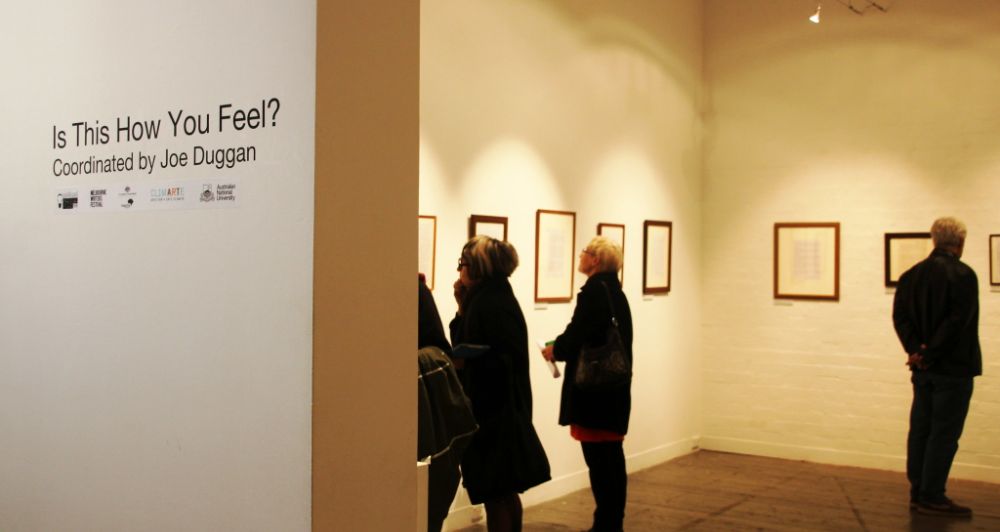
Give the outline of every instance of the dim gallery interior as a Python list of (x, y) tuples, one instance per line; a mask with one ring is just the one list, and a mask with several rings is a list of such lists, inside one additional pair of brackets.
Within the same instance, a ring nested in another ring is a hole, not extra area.
[[(623, 447), (632, 473), (703, 449), (903, 472), (912, 388), (890, 314), (899, 273), (927, 252), (926, 232), (939, 216), (956, 216), (969, 227), (964, 259), (978, 274), (983, 362), (951, 477), (1000, 484), (1000, 226), (995, 199), (1000, 192), (1000, 12), (991, 0), (422, 0), (415, 2), (296, 3), (244, 13), (229, 1), (167, 8), (65, 5), (48, 25), (2, 22), (4, 32), (75, 75), (75, 84), (43, 83), (45, 65), (4, 52), (15, 75), (15, 120), (34, 124), (44, 145), (56, 117), (74, 117), (97, 101), (141, 115), (144, 97), (165, 108), (174, 102), (280, 99), (280, 127), (238, 134), (262, 141), (234, 167), (204, 167), (203, 175), (242, 175), (239, 208), (192, 214), (57, 216), (11, 200), (1, 222), (6, 273), (0, 281), (0, 443), (0, 530), (410, 530), (418, 520), (413, 340), (416, 336), (415, 269), (425, 274), (446, 326), (454, 312), (455, 262), (471, 231), (503, 236), (521, 256), (510, 281), (526, 319), (530, 346), (554, 339), (569, 321), (583, 276), (574, 273), (578, 251), (599, 232), (624, 244), (623, 290), (630, 301), (635, 333), (631, 424)], [(579, 444), (558, 423), (560, 385), (533, 347), (530, 369), (534, 424), (549, 457), (553, 479), (522, 495), (528, 507), (589, 487)], [(38, 169), (13, 159), (4, 163), (14, 198), (50, 198), (30, 175)], [(460, 528), (483, 516), (460, 489), (447, 523)], [(5, 134), (26, 161), (52, 159), (25, 135)], [(118, 66), (145, 56), (157, 59), (133, 86)], [(99, 95), (100, 76), (113, 76), (131, 90)], [(160, 29), (140, 29), (143, 17), (166, 21)]]

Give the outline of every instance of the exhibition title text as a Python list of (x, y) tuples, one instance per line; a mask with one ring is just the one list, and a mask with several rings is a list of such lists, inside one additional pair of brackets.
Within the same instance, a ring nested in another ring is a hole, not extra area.
[(62, 149), (71, 144), (76, 147), (108, 144), (112, 142), (120, 143), (158, 139), (163, 131), (175, 137), (182, 136), (205, 135), (214, 130), (220, 133), (228, 129), (239, 131), (277, 126), (277, 117), (281, 102), (276, 97), (269, 100), (261, 100), (259, 105), (248, 109), (237, 108), (228, 103), (219, 105), (217, 113), (189, 114), (183, 109), (167, 111), (167, 122), (160, 118), (144, 120), (134, 118), (130, 116), (118, 117), (114, 126), (101, 124), (99, 120), (74, 122), (68, 130), (53, 125), (53, 148)]
[[(52, 148), (58, 150), (70, 148), (95, 147), (113, 144), (146, 143), (166, 138), (184, 138), (232, 132), (246, 132), (278, 126), (278, 116), (281, 105), (279, 99), (273, 97), (248, 106), (238, 106), (231, 103), (220, 104), (213, 111), (193, 113), (182, 108), (167, 110), (165, 117), (137, 117), (129, 115), (116, 117), (111, 124), (97, 119), (71, 122), (68, 127), (52, 126)], [(52, 170), (55, 176), (118, 172), (139, 169), (151, 174), (155, 167), (168, 168), (209, 165), (219, 168), (231, 168), (237, 164), (256, 160), (256, 147), (249, 146), (208, 147), (195, 144), (190, 151), (162, 150), (162, 158), (157, 162), (158, 154), (138, 152), (138, 156), (132, 152), (99, 157), (94, 155), (82, 160), (55, 159)]]

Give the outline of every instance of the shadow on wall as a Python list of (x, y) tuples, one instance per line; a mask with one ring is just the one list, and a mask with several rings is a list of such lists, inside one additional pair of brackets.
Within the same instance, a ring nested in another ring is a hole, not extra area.
[[(929, 185), (945, 172), (956, 180), (978, 179), (983, 170), (981, 162), (995, 160), (996, 142), (969, 143), (969, 136), (983, 131), (990, 140), (998, 137), (997, 125), (984, 124), (983, 117), (1000, 115), (1000, 103), (993, 95), (1000, 82), (1000, 75), (994, 67), (998, 58), (1000, 11), (985, 6), (979, 10), (932, 2), (885, 3), (889, 11), (858, 16), (845, 9), (829, 9), (819, 26), (807, 22), (808, 9), (793, 9), (791, 1), (756, 8), (715, 0), (706, 9), (706, 106), (711, 134), (705, 150), (709, 157), (716, 152), (732, 153), (731, 147), (739, 144), (738, 157), (727, 157), (728, 162), (713, 161), (717, 171), (780, 169), (801, 162), (803, 152), (820, 158), (857, 160), (873, 156), (915, 167), (914, 175)], [(717, 114), (725, 115), (725, 124), (710, 121)]]
[[(663, 154), (663, 124), (690, 121), (690, 115), (678, 116), (683, 112), (697, 112), (700, 95), (700, 72), (683, 68), (691, 59), (676, 56), (662, 44), (666, 37), (647, 31), (650, 10), (670, 11), (659, 2), (642, 3), (632, 14), (618, 6), (600, 9), (582, 2), (553, 3), (536, 0), (498, 3), (442, 0), (422, 4), (421, 69), (421, 124), (424, 141), (434, 147), (437, 169), (444, 180), (460, 185), (484, 148), (508, 138), (527, 145), (544, 159), (542, 166), (561, 176), (587, 176), (609, 147), (627, 142), (666, 167), (678, 164)], [(690, 144), (697, 131), (681, 131), (678, 142)], [(701, 162), (693, 154), (683, 163), (689, 172)], [(618, 12), (613, 18), (604, 11)]]

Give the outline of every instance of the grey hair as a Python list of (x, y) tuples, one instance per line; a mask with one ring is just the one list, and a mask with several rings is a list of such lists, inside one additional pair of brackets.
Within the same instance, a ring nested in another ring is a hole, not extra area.
[(936, 248), (957, 247), (962, 246), (965, 240), (967, 233), (966, 226), (960, 221), (952, 217), (943, 217), (934, 221), (930, 232), (934, 244)]
[(609, 238), (602, 236), (595, 236), (588, 244), (585, 249), (591, 251), (596, 260), (599, 272), (617, 272), (621, 269), (623, 262), (623, 255), (621, 246)]

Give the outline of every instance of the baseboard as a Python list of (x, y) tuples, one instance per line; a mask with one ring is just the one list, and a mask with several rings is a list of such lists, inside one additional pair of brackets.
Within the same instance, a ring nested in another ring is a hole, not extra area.
[[(522, 497), (522, 501), (525, 506), (531, 506), (555, 499), (581, 489), (589, 489), (589, 476), (586, 468), (581, 469), (553, 479), (525, 493)], [(632, 473), (658, 465), (683, 455), (688, 454), (695, 450), (698, 438), (692, 437), (635, 453), (626, 455), (626, 467), (628, 472)]]
[(668, 461), (691, 453), (695, 451), (699, 448), (700, 437), (696, 436), (687, 438), (666, 444), (640, 452), (628, 455), (626, 464), (628, 472), (632, 473), (658, 465)]
[[(822, 448), (798, 446), (732, 438), (702, 437), (699, 442), (699, 448), (706, 450), (728, 452), (793, 460), (800, 460), (826, 464), (858, 467), (905, 472), (905, 455), (888, 455)], [(1000, 484), (1000, 468), (991, 466), (963, 463), (956, 460), (951, 469), (950, 478), (981, 481)]]
[[(549, 501), (579, 490), (589, 488), (588, 470), (584, 468), (555, 478), (522, 494), (522, 502), (525, 508)], [(632, 454), (626, 455), (626, 466), (629, 473), (655, 466), (697, 450), (698, 437), (689, 438)], [(444, 531), (460, 529), (481, 522), (485, 519), (485, 514), (481, 505), (465, 505), (450, 512), (443, 528)]]

